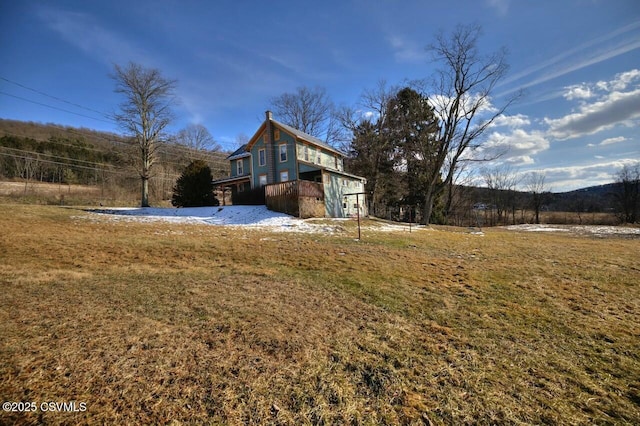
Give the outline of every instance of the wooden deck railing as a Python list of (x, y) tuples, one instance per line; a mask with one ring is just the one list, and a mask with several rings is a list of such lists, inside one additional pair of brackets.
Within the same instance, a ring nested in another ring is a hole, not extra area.
[(270, 210), (286, 213), (296, 216), (300, 216), (300, 199), (313, 199), (322, 203), (324, 202), (324, 188), (322, 184), (314, 182), (301, 180), (297, 180), (267, 185), (265, 188), (265, 203)]

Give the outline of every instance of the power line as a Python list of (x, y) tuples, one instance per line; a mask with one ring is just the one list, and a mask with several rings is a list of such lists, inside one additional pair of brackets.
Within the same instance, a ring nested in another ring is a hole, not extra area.
[[(80, 147), (76, 145), (68, 144), (56, 140), (36, 138), (23, 135), (19, 135), (11, 132), (3, 131), (6, 135), (10, 135), (18, 137), (28, 138), (40, 142), (50, 143), (63, 146), (95, 151), (104, 154), (112, 154), (111, 152), (89, 147)], [(215, 158), (216, 153), (208, 153), (204, 155), (209, 156), (209, 162), (217, 167), (227, 167), (228, 163), (222, 158)], [(167, 147), (165, 148), (174, 149), (185, 154), (195, 154), (189, 148), (177, 146), (172, 144), (163, 144), (160, 148)], [(110, 143), (126, 145), (128, 148), (135, 147), (135, 144), (113, 140), (111, 140), (103, 137), (95, 136), (105, 140)], [(172, 165), (182, 169), (185, 165), (167, 160), (163, 160), (161, 164)], [(57, 127), (63, 130), (83, 136), (88, 136), (87, 134), (83, 135), (82, 133), (71, 131), (73, 130)], [(157, 152), (167, 155), (172, 154), (165, 150)]]
[[(24, 159), (31, 159), (35, 161), (50, 164), (61, 165), (73, 169), (78, 169), (91, 170), (95, 172), (105, 172), (113, 175), (114, 174), (127, 177), (132, 177), (132, 174), (125, 171), (121, 168), (115, 168), (111, 169), (85, 166), (60, 162), (58, 161), (28, 157), (24, 155), (19, 155), (8, 153), (4, 153), (0, 152), (0, 156)], [(157, 175), (152, 176), (153, 179), (167, 181), (175, 182), (175, 181), (179, 175), (175, 174), (167, 174), (173, 177), (165, 177)]]
[(65, 160), (93, 165), (96, 166), (108, 166), (110, 163), (100, 163), (83, 160), (68, 157), (58, 156), (53, 154), (37, 152), (2, 146), (0, 146), (0, 150), (7, 150), (24, 153), (30, 154), (34, 154), (38, 157), (42, 156)]
[(32, 103), (50, 108), (68, 113), (87, 118), (107, 123), (112, 123), (114, 122), (78, 113), (61, 108), (35, 101), (18, 96), (10, 94), (0, 91), (0, 94), (21, 100)]
[(15, 85), (31, 91), (50, 98), (73, 106), (93, 112), (97, 113), (104, 117), (109, 118), (109, 115), (103, 112), (68, 101), (63, 99), (56, 96), (51, 95), (36, 89), (27, 86), (17, 82), (8, 79), (4, 77), (0, 76), (0, 79)]
[[(44, 92), (25, 85), (0, 76), (0, 80), (2, 80), (33, 92), (67, 104), (99, 114), (107, 119), (108, 121), (98, 118), (81, 114), (61, 108), (11, 94), (0, 91), (0, 94), (43, 106), (91, 119), (109, 123), (118, 123), (111, 115), (95, 109), (78, 104)], [(108, 140), (108, 139), (93, 134), (92, 137)], [(191, 152), (189, 147), (182, 147), (187, 152)], [(63, 129), (66, 131), (73, 132), (71, 129)], [(123, 143), (118, 141), (109, 141), (116, 143)], [(180, 144), (174, 144), (177, 148)], [(209, 156), (215, 152), (210, 152)], [(227, 154), (220, 153), (220, 155), (225, 155)], [(56, 126), (52, 124), (50, 125), (56, 127)]]

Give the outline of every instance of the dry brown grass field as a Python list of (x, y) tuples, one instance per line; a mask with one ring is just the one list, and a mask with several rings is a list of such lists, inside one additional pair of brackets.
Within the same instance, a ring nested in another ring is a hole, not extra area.
[[(518, 232), (495, 228), (478, 235), (463, 229), (438, 227), (414, 232), (375, 232), (367, 227), (360, 242), (354, 240), (354, 223), (341, 222), (344, 232), (336, 234), (287, 234), (227, 227), (90, 220), (84, 211), (50, 206), (0, 205), (0, 396), (3, 401), (36, 402), (36, 412), (0, 412), (0, 424), (588, 424), (640, 424), (640, 238), (597, 238), (584, 235)], [(42, 403), (74, 401), (86, 404), (86, 411), (54, 412), (41, 410)]]

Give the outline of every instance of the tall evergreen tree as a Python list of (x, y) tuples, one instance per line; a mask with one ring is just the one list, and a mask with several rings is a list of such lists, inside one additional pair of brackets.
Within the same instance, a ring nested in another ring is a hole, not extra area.
[[(440, 142), (437, 137), (438, 128), (438, 120), (427, 98), (411, 88), (404, 88), (398, 92), (396, 96), (390, 100), (388, 111), (388, 121), (387, 132), (395, 144), (396, 160), (399, 169), (403, 171), (407, 189), (406, 198), (407, 204), (421, 204), (423, 221), (429, 221), (432, 208), (434, 188), (442, 184), (441, 170), (438, 164), (438, 153)], [(425, 203), (428, 199), (431, 204), (428, 209)]]

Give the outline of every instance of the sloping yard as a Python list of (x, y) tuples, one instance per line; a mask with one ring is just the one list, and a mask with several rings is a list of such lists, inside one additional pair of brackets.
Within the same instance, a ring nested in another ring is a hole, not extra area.
[[(462, 229), (436, 227), (414, 231), (365, 221), (362, 241), (356, 241), (354, 221), (305, 222), (327, 232), (283, 233), (256, 226), (210, 226), (196, 222), (114, 220), (107, 215), (54, 207), (1, 205), (0, 212), (0, 395), (4, 401), (35, 403), (35, 412), (1, 411), (0, 424), (478, 424), (640, 424), (640, 240), (634, 234), (599, 236), (569, 232), (530, 232), (523, 230), (485, 229), (483, 235)], [(54, 412), (47, 403), (73, 402), (77, 412)]]

